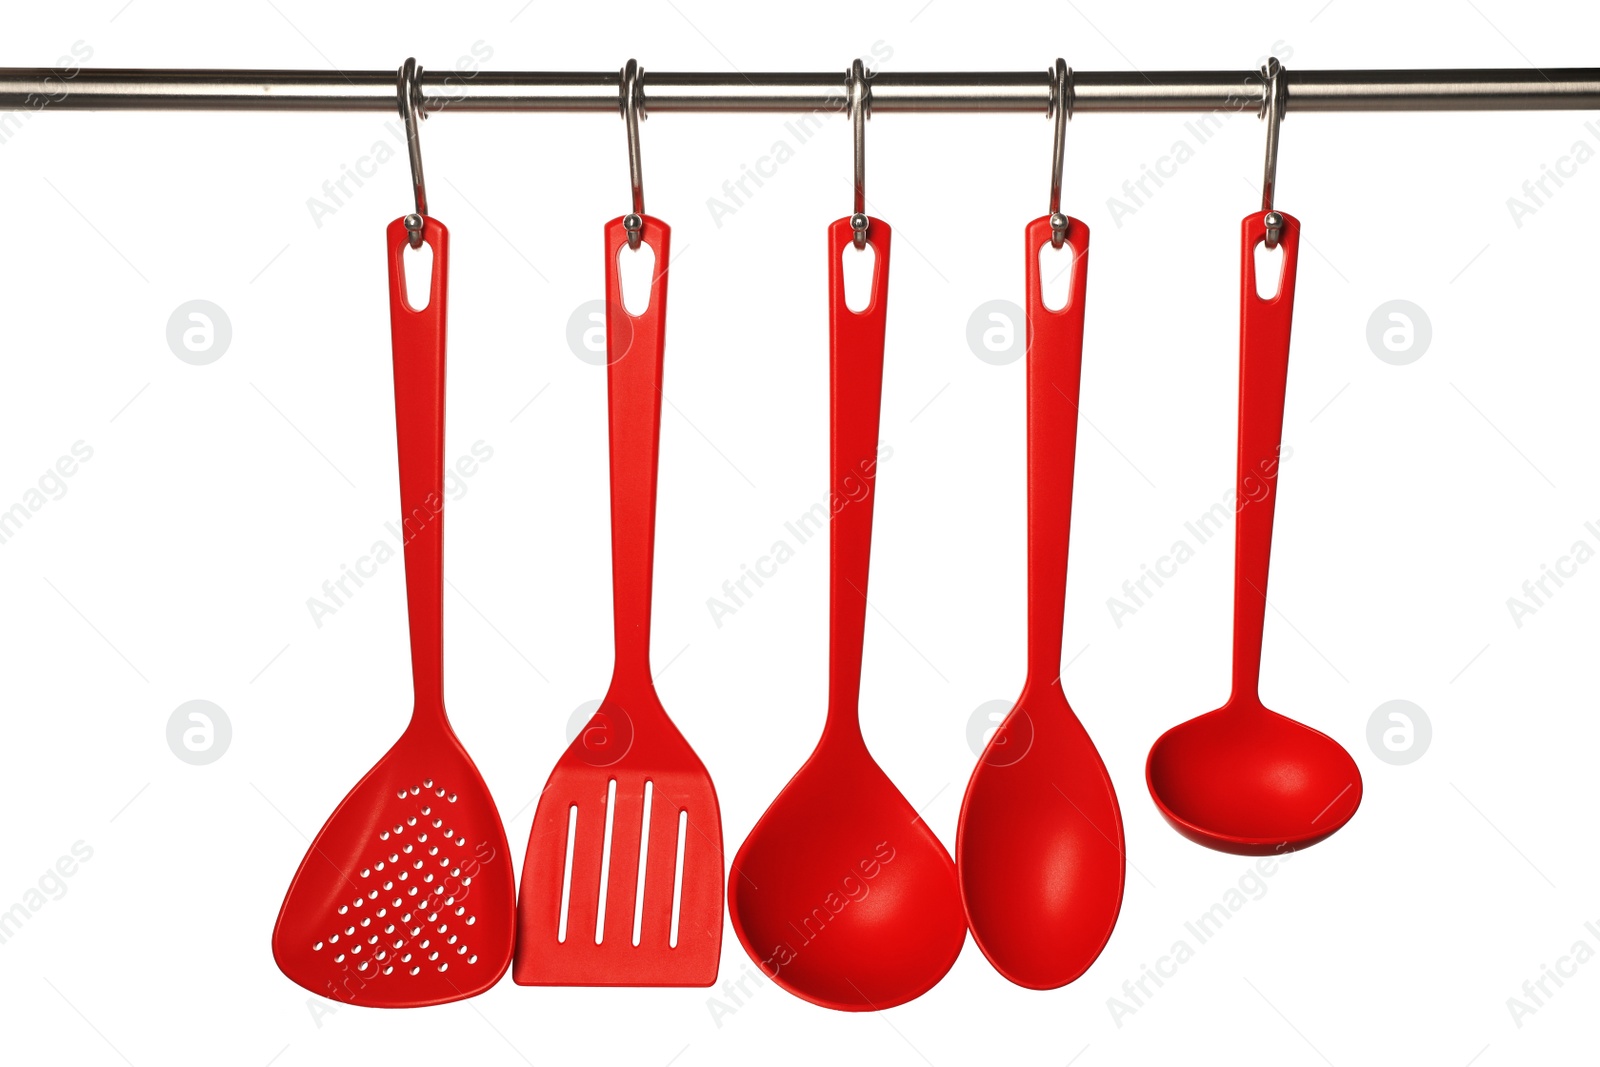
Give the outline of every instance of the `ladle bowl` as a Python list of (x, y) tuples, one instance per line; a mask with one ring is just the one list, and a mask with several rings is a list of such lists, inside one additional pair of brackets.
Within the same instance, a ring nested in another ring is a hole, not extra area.
[(1250, 701), (1234, 703), (1171, 728), (1153, 744), (1146, 765), (1146, 782), (1161, 814), (1181, 834), (1213, 849), (1247, 855), (1264, 855), (1314, 845), (1343, 827), (1358, 809), (1364, 789), (1354, 760), (1342, 746), (1321, 732)]
[(957, 859), (965, 905), (976, 943), (998, 971), (1012, 982), (1031, 989), (1054, 989), (1080, 978), (1105, 947), (1118, 918), (1123, 895), (1125, 862), (1121, 818), (1112, 783), (1093, 743), (1070, 708), (1058, 683), (1027, 688), (988, 746), (969, 784), (961, 815)]
[(813, 1003), (841, 1010), (875, 1010), (905, 1003), (930, 989), (952, 967), (964, 943), (966, 930), (953, 863), (946, 849), (872, 759), (858, 736), (829, 734), (756, 825), (735, 857), (729, 879), (730, 917), (739, 942), (777, 985)]

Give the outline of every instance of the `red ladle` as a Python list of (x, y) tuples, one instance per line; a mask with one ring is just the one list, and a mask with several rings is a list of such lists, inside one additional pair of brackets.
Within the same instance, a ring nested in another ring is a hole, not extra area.
[(1042, 300), (1039, 255), (1053, 233), (1048, 215), (1029, 224), (1026, 235), (1028, 503), (1028, 675), (1021, 697), (988, 743), (968, 785), (958, 826), (956, 858), (966, 915), (979, 948), (1002, 975), (1021, 987), (1055, 989), (1080, 977), (1105, 947), (1120, 911), (1125, 877), (1124, 834), (1114, 788), (1095, 746), (1067, 702), (1060, 681), (1063, 626), (1087, 273), (1088, 227), (1069, 218), (1066, 244), (1073, 258), (1070, 300), (1054, 312)]
[(829, 701), (825, 730), (814, 752), (757, 823), (737, 853), (728, 879), (731, 922), (742, 946), (775, 983), (805, 1000), (842, 1011), (876, 1010), (901, 1004), (926, 992), (948, 971), (961, 951), (966, 931), (953, 861), (944, 847), (870, 756), (860, 731), (858, 707), (881, 397), (890, 227), (870, 218), (867, 240), (876, 257), (870, 304), (858, 313), (845, 305), (841, 257), (854, 238), (848, 217), (829, 227), (831, 393), (830, 606)]
[(1282, 273), (1276, 296), (1265, 300), (1256, 295), (1255, 248), (1265, 239), (1267, 211), (1244, 219), (1241, 307), (1241, 350), (1233, 678), (1233, 692), (1225, 706), (1170, 729), (1153, 744), (1146, 766), (1147, 787), (1164, 817), (1185, 837), (1217, 850), (1248, 855), (1264, 855), (1314, 844), (1339, 830), (1356, 812), (1364, 790), (1358, 768), (1346, 750), (1325, 734), (1265, 708), (1258, 691), (1275, 496), (1284, 409), (1299, 232), (1299, 221), (1282, 212)]

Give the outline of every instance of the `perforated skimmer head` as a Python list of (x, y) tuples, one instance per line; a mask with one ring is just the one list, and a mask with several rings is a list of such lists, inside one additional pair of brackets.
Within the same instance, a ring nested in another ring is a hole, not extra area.
[(340, 1002), (370, 1006), (411, 1007), (457, 1000), (486, 990), (503, 976), (511, 959), (514, 934), (513, 866), (498, 813), (479, 774), (446, 726), (443, 735), (413, 727), (344, 800), (307, 851), (283, 904), (273, 938), (274, 957), (285, 974), (307, 989)]

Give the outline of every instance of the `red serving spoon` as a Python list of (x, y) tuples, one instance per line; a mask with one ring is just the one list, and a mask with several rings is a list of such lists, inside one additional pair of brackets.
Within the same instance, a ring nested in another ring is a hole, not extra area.
[(480, 774), (449, 725), (443, 700), (442, 545), (445, 356), (448, 231), (441, 223), (425, 217), (423, 239), (434, 251), (429, 303), (419, 311), (406, 300), (402, 252), (410, 237), (402, 219), (387, 230), (398, 453), (414, 698), (412, 721), (399, 740), (342, 801), (312, 842), (285, 896), (272, 940), (275, 960), (284, 974), (311, 991), (342, 1002), (379, 1007), (416, 1007), (461, 999), (485, 991), (502, 977), (511, 961), (515, 894), (511, 858), (498, 811)]
[(958, 957), (966, 935), (954, 867), (948, 852), (868, 753), (860, 730), (858, 705), (877, 455), (891, 230), (880, 219), (869, 219), (867, 241), (876, 256), (870, 303), (858, 313), (845, 304), (841, 257), (854, 240), (849, 218), (831, 224), (828, 237), (831, 375), (829, 704), (825, 729), (814, 752), (755, 825), (733, 861), (728, 893), (732, 925), (743, 947), (775, 983), (805, 1000), (837, 1010), (877, 1010), (910, 1001), (935, 985)]
[(1065, 244), (1073, 258), (1069, 301), (1058, 311), (1044, 307), (1038, 255), (1053, 234), (1049, 215), (1030, 223), (1026, 232), (1028, 498), (1028, 675), (1021, 697), (986, 746), (967, 787), (958, 826), (956, 856), (963, 902), (975, 942), (1003, 977), (1028, 988), (1055, 989), (1080, 977), (1105, 947), (1120, 911), (1125, 877), (1124, 835), (1115, 790), (1094, 744), (1067, 702), (1060, 681), (1063, 625), (1087, 277), (1088, 226), (1069, 218)]
[(1356, 812), (1364, 790), (1357, 766), (1345, 749), (1321, 732), (1265, 708), (1258, 692), (1276, 486), (1283, 420), (1300, 223), (1282, 212), (1282, 274), (1275, 296), (1263, 300), (1256, 291), (1255, 248), (1265, 239), (1267, 212), (1257, 212), (1243, 220), (1240, 390), (1233, 674), (1233, 692), (1224, 707), (1171, 728), (1154, 743), (1147, 759), (1146, 782), (1160, 812), (1183, 836), (1214, 849), (1248, 855), (1263, 855), (1312, 845), (1339, 830)]
[(538, 802), (526, 855), (518, 908), (514, 981), (526, 985), (709, 986), (718, 972), (723, 920), (723, 860), (718, 800), (706, 768), (666, 714), (654, 689), (649, 662), (652, 577), (670, 229), (657, 218), (642, 215), (641, 241), (656, 255), (648, 307), (636, 317), (623, 305), (618, 257), (631, 254), (624, 217), (605, 226), (607, 339), (615, 657), (613, 678), (601, 706), (559, 760)]

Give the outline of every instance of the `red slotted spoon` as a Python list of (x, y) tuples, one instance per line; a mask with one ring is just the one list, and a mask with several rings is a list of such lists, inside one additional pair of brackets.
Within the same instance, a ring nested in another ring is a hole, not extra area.
[(1114, 787), (1093, 742), (1066, 701), (1060, 679), (1063, 624), (1087, 276), (1088, 227), (1070, 218), (1065, 242), (1073, 258), (1070, 296), (1067, 305), (1053, 312), (1043, 304), (1039, 255), (1053, 234), (1049, 215), (1029, 224), (1026, 235), (1027, 321), (1028, 545), (1028, 673), (1023, 692), (986, 747), (967, 787), (959, 821), (956, 856), (965, 908), (976, 943), (999, 972), (1014, 983), (1039, 990), (1060, 987), (1080, 977), (1104, 949), (1118, 917), (1124, 889), (1124, 834)]
[(609, 222), (605, 228), (608, 378), (615, 653), (614, 675), (601, 707), (560, 758), (541, 796), (530, 835), (519, 899), (514, 980), (523, 985), (644, 986), (709, 986), (716, 980), (721, 946), (723, 869), (719, 807), (711, 779), (702, 763), (663, 710), (650, 676), (649, 645), (657, 470), (670, 230), (662, 221), (644, 214), (640, 238), (656, 255), (647, 310), (635, 317), (623, 305), (618, 257), (630, 253), (624, 217)]
[(448, 230), (434, 219), (424, 218), (423, 238), (435, 252), (429, 303), (419, 312), (406, 301), (402, 252), (410, 237), (402, 219), (387, 230), (397, 426), (409, 622), (415, 701), (411, 722), (399, 740), (335, 808), (303, 859), (285, 897), (273, 935), (273, 954), (280, 969), (301, 986), (337, 1001), (373, 1007), (417, 1007), (478, 995), (501, 979), (511, 961), (515, 879), (500, 816), (483, 779), (448, 723), (443, 700), (442, 556), (443, 438)]

